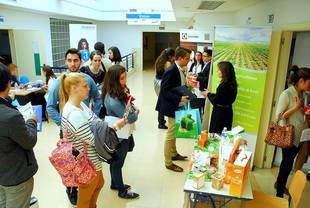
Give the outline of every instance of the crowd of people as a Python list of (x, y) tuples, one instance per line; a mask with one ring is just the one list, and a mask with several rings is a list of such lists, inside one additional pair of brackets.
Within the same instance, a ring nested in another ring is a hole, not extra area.
[[(122, 170), (128, 152), (133, 150), (133, 135), (140, 110), (132, 103), (134, 99), (127, 85), (127, 75), (126, 70), (121, 64), (121, 53), (117, 47), (109, 47), (108, 52), (109, 63), (105, 58), (105, 51), (103, 42), (97, 42), (94, 46), (95, 50), (86, 54), (89, 48), (87, 41), (81, 39), (78, 49), (72, 48), (68, 49), (64, 58), (68, 70), (57, 78), (50, 66), (43, 66), (43, 72), (46, 78), (44, 87), (46, 106), (49, 118), (53, 120), (59, 127), (59, 138), (65, 138), (76, 148), (73, 153), (76, 157), (83, 151), (86, 146), (88, 158), (94, 166), (96, 171), (96, 177), (86, 185), (68, 186), (65, 191), (71, 204), (81, 208), (95, 208), (98, 196), (105, 182), (102, 170), (102, 161), (96, 152), (95, 135), (92, 125), (94, 120), (101, 119), (105, 122), (104, 117), (109, 116), (116, 118), (113, 124), (103, 124), (110, 126), (109, 130), (116, 132), (128, 125), (129, 129), (128, 136), (118, 137), (119, 144), (114, 158), (109, 165), (111, 178), (110, 189), (118, 191), (118, 197), (126, 199), (133, 199), (138, 198), (139, 194), (131, 191), (131, 185), (125, 183)], [(221, 80), (214, 93), (209, 91), (209, 81), (212, 74), (211, 68), (212, 50), (207, 48), (202, 52), (196, 50), (194, 59), (190, 60), (191, 50), (183, 47), (177, 47), (175, 50), (171, 48), (164, 49), (158, 57), (154, 65), (156, 74), (154, 82), (154, 88), (157, 96), (156, 111), (158, 111), (158, 129), (167, 129), (164, 145), (164, 164), (167, 170), (178, 172), (182, 172), (183, 168), (177, 165), (174, 161), (187, 160), (187, 156), (183, 156), (177, 151), (175, 133), (176, 124), (175, 112), (191, 101), (189, 97), (174, 90), (179, 86), (189, 85), (191, 80), (199, 81), (200, 95), (209, 100), (213, 107), (208, 132), (220, 134), (225, 127), (229, 130), (232, 128), (233, 116), (233, 110), (232, 106), (237, 97), (238, 87), (234, 67), (229, 61), (222, 61), (217, 64), (217, 76)], [(12, 86), (19, 85), (16, 72), (17, 66), (13, 64), (7, 66), (0, 64), (0, 135), (0, 207), (16, 207), (20, 208), (29, 207), (30, 198), (33, 188), (33, 175), (37, 172), (38, 167), (33, 150), (37, 140), (37, 119), (35, 115), (25, 119), (11, 103), (9, 93)], [(304, 127), (303, 98), (303, 92), (310, 90), (310, 69), (294, 67), (290, 75), (290, 86), (280, 95), (277, 111), (277, 116), (295, 126), (295, 142), (292, 148), (282, 150), (283, 158), (276, 184), (277, 196), (283, 197), (287, 179), (295, 158), (302, 144), (298, 140)], [(83, 63), (91, 59), (87, 65)], [(306, 116), (310, 114), (307, 110)]]

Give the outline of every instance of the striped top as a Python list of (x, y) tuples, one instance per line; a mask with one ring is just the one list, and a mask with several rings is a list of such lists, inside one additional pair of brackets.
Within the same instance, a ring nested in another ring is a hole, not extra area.
[(99, 158), (95, 149), (94, 135), (91, 131), (90, 126), (91, 121), (95, 119), (96, 115), (92, 112), (89, 109), (82, 101), (81, 105), (82, 109), (75, 106), (68, 102), (67, 102), (64, 107), (62, 114), (61, 125), (63, 132), (67, 125), (68, 130), (67, 134), (67, 138), (73, 145), (78, 151), (83, 152), (83, 140), (88, 144), (88, 151), (87, 153), (89, 158), (93, 163), (96, 167), (97, 172), (102, 169), (102, 163)]

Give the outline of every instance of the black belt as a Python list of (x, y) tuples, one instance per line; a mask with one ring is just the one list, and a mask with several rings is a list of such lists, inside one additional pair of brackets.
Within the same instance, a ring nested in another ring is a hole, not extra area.
[(224, 108), (228, 108), (232, 106), (230, 105), (224, 105), (216, 104), (217, 107)]

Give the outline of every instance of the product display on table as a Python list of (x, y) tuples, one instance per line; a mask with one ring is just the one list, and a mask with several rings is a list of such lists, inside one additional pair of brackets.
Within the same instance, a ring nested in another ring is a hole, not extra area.
[(204, 182), (210, 183), (213, 190), (220, 190), (225, 186), (226, 191), (233, 196), (238, 197), (242, 195), (250, 166), (252, 153), (245, 150), (247, 144), (246, 140), (239, 136), (236, 132), (242, 132), (244, 131), (243, 127), (238, 126), (233, 132), (224, 130), (221, 136), (217, 134), (209, 134), (205, 131), (202, 131), (196, 146), (194, 147), (194, 151), (191, 157), (190, 164), (190, 171), (188, 175), (189, 179), (192, 179), (192, 186), (196, 189), (204, 189), (205, 185), (201, 184), (202, 177), (204, 178)]

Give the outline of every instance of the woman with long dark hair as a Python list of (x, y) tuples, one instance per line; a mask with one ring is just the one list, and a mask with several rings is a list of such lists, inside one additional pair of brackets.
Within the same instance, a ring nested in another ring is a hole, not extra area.
[(113, 46), (114, 47), (110, 47), (108, 50), (108, 56), (113, 65), (116, 64), (120, 64), (122, 61), (121, 54), (118, 48)]
[[(160, 85), (162, 77), (164, 73), (172, 64), (175, 58), (175, 50), (174, 50), (170, 48), (167, 48), (163, 50), (156, 60), (155, 63), (156, 76), (154, 82), (154, 88), (155, 92), (157, 95), (158, 97), (160, 90)], [(159, 111), (158, 114), (158, 128), (161, 129), (165, 129), (169, 128), (165, 125), (166, 122), (164, 116)]]
[(202, 71), (204, 64), (202, 57), (202, 53), (199, 51), (198, 50), (195, 54), (194, 61), (190, 67), (189, 72), (193, 73), (194, 75), (198, 75), (198, 73), (200, 73)]
[[(134, 111), (129, 111), (126, 107), (130, 101), (129, 98), (129, 90), (126, 84), (127, 80), (126, 69), (122, 66), (117, 64), (110, 67), (106, 74), (103, 85), (102, 92), (103, 102), (106, 108), (107, 116), (111, 116), (116, 117), (121, 119), (125, 117), (128, 121), (128, 125), (130, 125), (130, 129), (128, 133), (132, 135), (133, 125), (136, 120), (137, 120), (139, 111), (137, 109)], [(118, 197), (128, 199), (133, 199), (139, 197), (139, 194), (128, 191), (131, 187), (130, 185), (124, 184), (123, 179), (122, 172), (122, 168), (126, 157), (129, 150), (129, 141), (128, 137), (126, 138), (119, 138), (120, 142), (120, 146), (116, 153), (117, 159), (110, 164), (111, 184), (110, 188), (118, 191)]]
[(202, 95), (207, 96), (213, 106), (213, 107), (209, 129), (209, 133), (221, 133), (224, 127), (226, 127), (228, 131), (232, 129), (233, 113), (232, 105), (236, 99), (237, 93), (237, 83), (234, 68), (230, 62), (226, 61), (218, 62), (218, 76), (220, 79), (220, 83), (216, 89), (216, 93), (212, 93), (207, 90), (201, 93)]
[(277, 193), (276, 195), (279, 197), (283, 197), (285, 190), (286, 183), (294, 162), (294, 160), (300, 148), (300, 140), (302, 131), (304, 128), (304, 117), (303, 104), (304, 106), (303, 97), (303, 92), (310, 89), (310, 68), (302, 68), (294, 67), (291, 71), (289, 77), (290, 83), (291, 85), (285, 90), (281, 94), (279, 98), (276, 110), (276, 118), (280, 119), (279, 124), (280, 125), (290, 124), (294, 126), (294, 144), (291, 148), (282, 149), (282, 159), (277, 179), (275, 186)]

